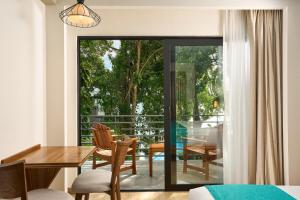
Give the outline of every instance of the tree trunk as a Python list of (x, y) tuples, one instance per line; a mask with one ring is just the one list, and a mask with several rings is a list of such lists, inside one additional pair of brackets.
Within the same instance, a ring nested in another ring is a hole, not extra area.
[[(133, 84), (132, 90), (131, 101), (131, 117), (133, 133), (135, 133), (136, 121), (136, 112), (137, 102), (138, 88), (138, 84), (137, 80), (134, 80), (134, 79), (138, 77), (134, 76), (136, 77), (133, 77)], [(137, 58), (134, 71), (133, 74), (136, 75), (140, 73), (141, 63), (141, 40), (137, 40), (136, 43)]]
[(195, 75), (194, 83), (195, 87), (194, 94), (194, 101), (193, 116), (193, 120), (196, 121), (200, 121), (199, 110), (199, 102), (197, 96), (197, 85), (196, 87), (197, 82), (197, 78)]
[[(124, 80), (122, 80), (121, 91), (122, 97), (122, 101), (120, 105), (119, 106), (119, 115), (121, 115), (121, 117), (117, 120), (125, 122), (131, 120), (127, 115), (131, 114), (131, 110), (130, 106), (131, 102), (131, 93), (128, 93), (130, 86), (131, 82), (129, 66), (127, 70), (126, 69)], [(122, 124), (124, 123), (117, 125), (119, 126), (119, 130), (117, 130), (120, 134), (124, 134), (129, 132), (128, 131), (124, 131), (124, 132), (121, 131), (122, 129), (127, 130), (130, 128), (131, 128), (131, 124), (126, 123)], [(124, 117), (122, 115), (125, 115)], [(113, 101), (112, 103), (114, 103)]]

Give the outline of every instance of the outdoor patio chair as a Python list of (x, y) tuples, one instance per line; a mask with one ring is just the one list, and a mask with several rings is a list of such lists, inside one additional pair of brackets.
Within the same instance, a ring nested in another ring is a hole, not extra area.
[[(93, 169), (107, 165), (111, 164), (113, 163), (115, 159), (115, 155), (116, 141), (114, 141), (115, 137), (111, 134), (111, 132), (110, 128), (104, 125), (99, 123), (95, 123), (93, 126), (93, 143), (97, 148), (97, 149), (93, 155)], [(137, 138), (130, 138), (131, 142), (131, 144), (128, 149), (126, 154), (132, 156), (132, 162), (130, 166), (122, 166), (121, 168), (121, 172), (124, 171), (132, 169), (132, 174), (136, 174), (136, 148)], [(97, 164), (96, 161), (97, 157), (105, 161), (107, 161), (103, 163)]]
[(127, 154), (129, 145), (132, 143), (132, 140), (127, 140), (125, 141), (120, 141), (116, 142), (115, 159), (113, 165), (112, 172), (104, 170), (99, 169), (86, 172), (79, 175), (74, 181), (71, 188), (72, 192), (76, 193), (75, 200), (81, 200), (83, 196), (85, 200), (89, 200), (89, 193), (99, 193), (106, 192), (111, 196), (111, 200), (116, 200), (114, 199), (121, 200), (120, 189), (120, 171), (121, 167), (125, 160), (126, 154)]
[[(205, 180), (208, 180), (210, 175), (209, 172), (209, 164), (214, 160), (216, 160), (218, 155), (222, 155), (222, 142), (223, 124), (219, 124), (215, 129), (217, 133), (217, 141), (212, 142), (208, 140), (208, 138), (204, 139), (200, 139), (195, 137), (191, 137), (187, 136), (182, 138), (184, 140), (183, 157), (184, 162), (183, 163), (183, 172), (186, 173), (188, 168), (199, 171), (205, 174)], [(194, 156), (200, 156), (200, 158), (203, 162), (202, 167), (198, 166), (188, 163), (188, 159), (191, 155)]]

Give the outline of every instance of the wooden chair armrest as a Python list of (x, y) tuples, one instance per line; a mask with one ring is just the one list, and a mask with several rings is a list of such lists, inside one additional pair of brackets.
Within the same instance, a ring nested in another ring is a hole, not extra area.
[(138, 138), (134, 137), (135, 138), (131, 138), (131, 139), (133, 143), (137, 143), (138, 142)]
[(181, 138), (187, 141), (190, 140), (188, 141), (193, 141), (198, 142), (207, 143), (208, 141), (207, 140), (203, 140), (195, 138), (183, 137)]
[(118, 135), (114, 134), (112, 135), (111, 135), (114, 141), (116, 141), (118, 137), (121, 137)]
[(204, 145), (205, 150), (209, 150), (207, 151), (212, 150), (216, 150), (216, 144), (208, 144)]
[(138, 138), (133, 136), (129, 136), (125, 134), (120, 135), (122, 138), (122, 140), (131, 140), (133, 142), (137, 142), (138, 140)]

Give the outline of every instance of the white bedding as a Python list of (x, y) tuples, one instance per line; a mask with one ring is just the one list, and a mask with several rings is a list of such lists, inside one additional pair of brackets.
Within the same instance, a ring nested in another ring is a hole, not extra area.
[[(189, 192), (189, 200), (214, 200), (214, 199), (208, 190), (204, 187), (198, 187), (200, 188), (191, 189)], [(300, 186), (276, 186), (286, 192), (293, 197), (297, 199), (300, 199)]]

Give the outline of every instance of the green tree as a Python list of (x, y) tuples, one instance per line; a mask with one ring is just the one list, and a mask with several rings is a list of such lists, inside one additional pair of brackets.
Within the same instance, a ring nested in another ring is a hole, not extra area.
[(97, 94), (100, 93), (106, 92), (107, 88), (107, 83), (108, 71), (104, 67), (103, 61), (101, 57), (105, 55), (110, 49), (112, 42), (104, 40), (82, 40), (80, 43), (80, 103), (81, 101), (80, 108), (80, 115), (88, 115), (92, 114), (93, 110), (95, 107), (95, 100), (97, 100)]
[[(177, 112), (178, 118), (183, 120), (187, 120), (186, 116), (193, 116), (194, 121), (203, 121), (207, 119), (212, 115), (218, 114), (223, 111), (224, 107), (223, 100), (222, 77), (223, 72), (222, 71), (221, 59), (220, 55), (221, 51), (220, 47), (214, 46), (183, 46), (179, 47), (176, 47), (176, 63), (179, 64), (181, 63), (194, 65), (195, 69), (194, 88), (194, 98), (188, 102), (186, 99), (186, 95), (184, 89), (177, 89), (179, 96), (179, 100), (177, 104), (178, 111)], [(186, 77), (184, 73), (177, 73), (176, 82), (186, 82)], [(216, 108), (213, 103), (215, 100), (219, 101), (220, 106)]]
[[(137, 123), (136, 119), (137, 105), (142, 102), (143, 108), (143, 113), (148, 112), (152, 113), (156, 111), (161, 111), (163, 105), (161, 101), (148, 101), (153, 97), (155, 93), (162, 93), (162, 55), (162, 42), (155, 40), (125, 40), (121, 42), (121, 46), (117, 53), (117, 57), (112, 58), (113, 68), (113, 73), (115, 73), (116, 81), (117, 85), (119, 85), (119, 91), (121, 91), (120, 97), (120, 114), (131, 114), (131, 128), (134, 130)], [(151, 74), (157, 76), (151, 78)], [(149, 107), (155, 108), (150, 111)], [(158, 79), (161, 82), (157, 82)], [(146, 98), (150, 96), (150, 99)]]

